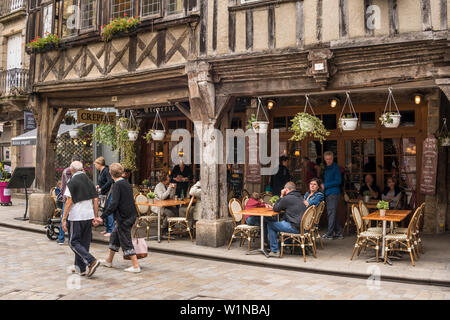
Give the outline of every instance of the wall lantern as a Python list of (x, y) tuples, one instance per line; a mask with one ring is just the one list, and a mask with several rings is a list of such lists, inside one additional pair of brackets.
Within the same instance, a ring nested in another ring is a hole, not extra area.
[(273, 100), (268, 100), (267, 103), (267, 107), (270, 111), (275, 105), (275, 101)]
[(418, 105), (422, 102), (423, 98), (423, 95), (419, 94), (420, 93), (415, 93), (413, 99), (414, 99), (414, 103)]
[(295, 156), (298, 157), (300, 156), (300, 151), (298, 150), (297, 149), (294, 153)]
[(331, 108), (335, 108), (339, 103), (340, 102), (339, 98), (335, 97), (334, 97), (330, 99), (329, 102)]

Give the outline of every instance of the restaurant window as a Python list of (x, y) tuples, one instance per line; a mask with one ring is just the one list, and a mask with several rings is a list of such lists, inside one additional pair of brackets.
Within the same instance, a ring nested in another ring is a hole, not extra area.
[(142, 17), (144, 17), (158, 15), (159, 15), (161, 10), (160, 5), (161, 0), (142, 0), (141, 4), (142, 8), (141, 7)]
[(73, 36), (77, 34), (77, 19), (78, 5), (77, 0), (65, 0), (63, 1), (62, 16), (62, 37), (68, 37)]
[(366, 140), (345, 140), (345, 166), (344, 189), (351, 198), (356, 198), (364, 182), (365, 175), (370, 174), (376, 179), (376, 139), (368, 139)]
[(310, 141), (308, 144), (308, 155), (306, 155), (311, 161), (315, 162), (319, 166), (323, 164), (323, 153), (327, 151), (329, 151), (333, 152), (334, 156), (334, 160), (336, 163), (337, 159), (337, 141), (335, 140), (325, 140), (322, 145), (319, 141)]
[(92, 28), (96, 26), (97, 22), (97, 18), (96, 14), (97, 8), (97, 0), (80, 0), (80, 30), (84, 30)]
[(400, 127), (414, 127), (415, 125), (415, 114), (414, 110), (410, 110), (406, 111), (400, 111), (401, 116)]
[(374, 112), (363, 112), (361, 113), (360, 114), (360, 119), (361, 128), (364, 129), (372, 128), (376, 128), (376, 116)]
[(273, 120), (273, 127), (274, 129), (278, 129), (283, 132), (287, 130), (286, 123), (286, 117), (274, 117)]
[(52, 33), (52, 29), (53, 9), (53, 4), (50, 4), (44, 7), (43, 8), (43, 28), (42, 37), (46, 37), (46, 35)]
[(119, 18), (126, 16), (131, 17), (133, 16), (133, 4), (134, 0), (111, 0), (111, 17), (112, 19)]
[(183, 7), (184, 0), (166, 0), (167, 6), (167, 15), (182, 13), (184, 8)]
[(323, 116), (322, 114), (322, 119), (324, 126), (327, 130), (333, 130), (337, 129), (337, 119), (336, 114), (324, 114)]

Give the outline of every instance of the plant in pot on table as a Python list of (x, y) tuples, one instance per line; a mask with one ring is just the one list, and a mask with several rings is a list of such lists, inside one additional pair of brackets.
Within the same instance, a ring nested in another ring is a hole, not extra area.
[(156, 196), (157, 195), (153, 192), (149, 192), (147, 195), (148, 201), (149, 203), (153, 203)]
[(368, 190), (367, 190), (363, 192), (363, 198), (364, 202), (368, 203), (370, 201), (371, 197), (371, 192)]
[(381, 200), (377, 204), (377, 210), (378, 208), (380, 212), (380, 216), (384, 217), (386, 214), (386, 210), (389, 210), (389, 202)]

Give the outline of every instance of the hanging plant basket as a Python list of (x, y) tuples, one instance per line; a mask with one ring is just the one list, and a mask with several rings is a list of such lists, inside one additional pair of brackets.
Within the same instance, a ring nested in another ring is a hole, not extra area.
[(438, 140), (439, 146), (444, 147), (449, 147), (450, 145), (450, 133), (447, 127), (446, 120), (446, 118), (443, 118), (443, 125), (438, 135)]
[(79, 134), (79, 130), (77, 129), (71, 129), (69, 132), (69, 134), (72, 139), (76, 138)]
[[(304, 112), (298, 113), (292, 120), (292, 125), (289, 130), (294, 133), (290, 140), (299, 141), (310, 135), (317, 139), (322, 143), (330, 133), (324, 126), (322, 121), (320, 118), (316, 117), (313, 109), (309, 101), (309, 98), (306, 94), (306, 99)], [(311, 114), (306, 112), (308, 105), (313, 113)]]
[[(156, 109), (156, 113), (154, 121), (152, 127), (152, 129), (148, 130), (148, 131), (144, 137), (147, 141), (149, 144), (152, 140), (156, 141), (160, 141), (164, 140), (165, 134), (166, 133), (164, 124), (161, 118), (159, 113), (159, 109)], [(160, 123), (163, 129), (158, 129), (158, 122)]]
[[(252, 128), (256, 134), (266, 134), (269, 126), (269, 121), (268, 116), (263, 106), (260, 98), (258, 98), (258, 103), (257, 112), (255, 116), (253, 113), (248, 121), (247, 129), (248, 129)], [(259, 114), (260, 110), (262, 110), (266, 120), (262, 120), (258, 119)]]
[(129, 141), (136, 141), (138, 137), (139, 133), (139, 131), (132, 130), (134, 131), (128, 130), (128, 133), (127, 131)]
[(165, 135), (165, 130), (155, 130), (151, 132), (151, 138), (155, 141), (162, 141), (164, 139)]
[(119, 127), (122, 129), (127, 129), (128, 121), (128, 119), (126, 118), (120, 118), (118, 121)]
[[(339, 126), (342, 131), (352, 131), (356, 130), (358, 123), (358, 118), (356, 113), (349, 95), (349, 92), (346, 92), (346, 100), (343, 106), (343, 108), (340, 115), (339, 122)], [(347, 105), (348, 105), (349, 108), (351, 113), (349, 114), (344, 115), (344, 111)]]
[[(387, 101), (385, 107), (384, 112), (379, 119), (380, 119), (382, 125), (386, 128), (397, 128), (400, 124), (401, 115), (395, 101), (394, 97), (392, 93), (392, 88), (388, 88), (389, 92)], [(395, 107), (396, 111), (396, 112), (392, 111), (392, 104), (393, 102)]]

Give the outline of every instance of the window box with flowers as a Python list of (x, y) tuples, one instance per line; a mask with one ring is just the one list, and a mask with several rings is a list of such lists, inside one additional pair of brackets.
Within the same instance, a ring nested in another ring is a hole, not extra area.
[(61, 40), (59, 36), (54, 34), (51, 34), (47, 32), (43, 38), (42, 39), (39, 35), (37, 38), (26, 44), (27, 48), (30, 48), (32, 52), (42, 52), (52, 50), (58, 48)]
[(101, 37), (104, 42), (110, 41), (113, 37), (117, 37), (121, 36), (128, 35), (136, 31), (137, 27), (141, 22), (139, 18), (135, 17), (128, 17), (126, 13), (125, 13), (123, 18), (116, 18), (106, 25), (101, 26)]

